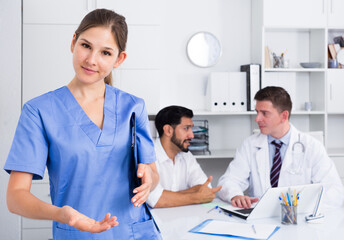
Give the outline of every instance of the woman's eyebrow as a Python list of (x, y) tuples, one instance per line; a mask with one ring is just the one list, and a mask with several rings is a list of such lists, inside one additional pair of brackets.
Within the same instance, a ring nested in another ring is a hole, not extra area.
[[(80, 40), (85, 41), (87, 44), (92, 45), (92, 43), (88, 41), (88, 40), (84, 38), (80, 38)], [(110, 47), (102, 47), (105, 49), (109, 50), (114, 51), (114, 49)]]
[(89, 44), (93, 44), (87, 40), (83, 38), (80, 38), (80, 40), (82, 40)]

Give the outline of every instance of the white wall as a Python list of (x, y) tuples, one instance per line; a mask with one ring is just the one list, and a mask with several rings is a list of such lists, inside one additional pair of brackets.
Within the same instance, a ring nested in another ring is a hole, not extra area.
[[(174, 1), (162, 1), (155, 9), (160, 12), (153, 25), (136, 24), (129, 26), (128, 61), (124, 70), (117, 71), (117, 86), (129, 92), (144, 98), (147, 104), (148, 112), (153, 114), (163, 107), (173, 104), (186, 106), (194, 110), (205, 109), (205, 101), (206, 81), (210, 72), (217, 71), (240, 71), (240, 65), (250, 63), (251, 0), (176, 0)], [(208, 68), (200, 68), (193, 65), (188, 59), (186, 52), (186, 46), (189, 39), (193, 34), (200, 31), (208, 31), (216, 35), (222, 44), (223, 50), (221, 59), (215, 66)], [(142, 61), (141, 65), (129, 57), (134, 55)], [(136, 46), (135, 52), (131, 52), (130, 46)], [(138, 51), (142, 51), (143, 56), (137, 56)], [(158, 101), (153, 101), (148, 98), (154, 98)], [(134, 65), (140, 69), (132, 69)], [(151, 34), (155, 34), (152, 39)], [(160, 95), (156, 96), (159, 91)]]
[[(190, 0), (186, 1), (180, 0), (176, 1), (167, 1), (165, 7), (166, 15), (162, 34), (163, 38), (163, 68), (164, 75), (161, 80), (161, 107), (172, 104), (184, 105), (194, 110), (201, 109), (205, 109), (205, 101), (206, 81), (210, 72), (217, 71), (240, 71), (240, 65), (250, 63), (250, 36), (251, 14), (251, 0)], [(192, 35), (199, 31), (209, 31), (216, 35), (222, 44), (223, 50), (221, 59), (214, 67), (206, 68), (200, 68), (193, 65), (188, 59), (186, 53), (186, 46), (187, 42)]]
[[(210, 72), (215, 71), (239, 71), (240, 65), (250, 63), (251, 9), (251, 0), (178, 0), (172, 1), (148, 0), (97, 0), (97, 7), (103, 7), (113, 9), (127, 18), (129, 30), (127, 49), (128, 57), (120, 68), (114, 70), (115, 86), (145, 99), (148, 112), (154, 114), (167, 105), (176, 104), (183, 105), (194, 110), (205, 109), (205, 101), (206, 81)], [(64, 0), (59, 4), (54, 3), (54, 0), (45, 1), (41, 0), (24, 1), (24, 69), (23, 94), (24, 102), (36, 96), (53, 89), (68, 82), (73, 76), (73, 70), (71, 66), (71, 55), (69, 51), (69, 44), (72, 34), (81, 18), (87, 12), (82, 0), (77, 1), (72, 7), (78, 10), (74, 15), (72, 10), (65, 11), (63, 17), (55, 16), (57, 12), (62, 11), (63, 7), (68, 1)], [(189, 39), (193, 34), (200, 31), (208, 31), (216, 35), (222, 44), (223, 52), (221, 59), (215, 66), (208, 68), (199, 68), (190, 63), (186, 54), (186, 46)], [(45, 43), (56, 40), (52, 53), (58, 61), (54, 65), (48, 64), (50, 56), (41, 51), (42, 45), (49, 48)], [(53, 69), (57, 69), (57, 64), (65, 71), (56, 71), (49, 81), (42, 81), (40, 75), (49, 74)], [(37, 6), (42, 6), (46, 10), (35, 13)], [(132, 9), (132, 5), (138, 6)], [(37, 56), (33, 60), (31, 56)]]
[(8, 180), (8, 174), (3, 169), (11, 144), (19, 117), (21, 106), (21, 0), (0, 0), (0, 51), (1, 55), (0, 60), (0, 70), (1, 74), (0, 81), (0, 140), (0, 214), (0, 239), (7, 240), (15, 240), (20, 239), (20, 218), (17, 216), (9, 213), (6, 206), (6, 191)]

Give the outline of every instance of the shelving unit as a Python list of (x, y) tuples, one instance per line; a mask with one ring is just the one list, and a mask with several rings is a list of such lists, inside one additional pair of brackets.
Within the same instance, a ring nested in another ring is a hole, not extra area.
[[(248, 112), (221, 112), (199, 111), (194, 111), (194, 118), (197, 122), (198, 119), (207, 119), (211, 128), (209, 140), (209, 147), (212, 154), (206, 155), (196, 155), (196, 159), (217, 159), (234, 158), (236, 149), (246, 137), (250, 136), (255, 131), (259, 131), (259, 130), (255, 121), (256, 114), (254, 111)], [(320, 122), (319, 126), (325, 121), (324, 117), (326, 113), (325, 111), (304, 111), (300, 110), (298, 111), (292, 111), (291, 118), (291, 122), (300, 129), (308, 129), (306, 131), (324, 131), (324, 129), (320, 129), (315, 126), (316, 122)], [(229, 125), (236, 125), (235, 129), (230, 127), (225, 127)], [(341, 151), (335, 150), (337, 155)], [(231, 122), (237, 122), (232, 124)], [(233, 136), (237, 136), (234, 139)]]
[[(344, 129), (343, 125), (344, 119), (344, 96), (343, 92), (344, 86), (344, 69), (327, 69), (327, 86), (328, 84), (327, 93), (327, 139), (328, 143), (327, 148), (329, 155), (335, 163), (338, 171), (341, 175), (342, 182), (344, 183), (344, 177), (342, 173), (344, 172)], [(340, 26), (339, 23), (344, 24), (339, 20), (343, 20), (343, 14), (340, 14), (344, 8), (344, 2), (339, 0), (330, 0), (335, 4), (336, 8), (332, 8), (332, 18), (329, 19), (328, 36), (328, 44), (333, 43), (332, 41), (333, 37), (340, 35), (344, 36), (344, 25)]]
[[(337, 162), (344, 162), (344, 129), (343, 125), (344, 119), (344, 93), (343, 95), (344, 87), (344, 69), (327, 69), (327, 79), (328, 83), (327, 94), (328, 98), (327, 105), (327, 112), (328, 132), (327, 130), (328, 149), (329, 155), (337, 160)], [(328, 29), (328, 44), (333, 43), (333, 38), (340, 35), (344, 37), (344, 28), (339, 28), (336, 27)]]
[[(258, 0), (252, 2), (252, 9), (257, 9), (252, 12), (252, 48), (252, 61), (262, 63), (262, 86), (275, 85), (283, 87), (290, 93), (293, 103), (293, 108), (291, 122), (302, 131), (324, 131), (324, 141), (330, 157), (344, 157), (344, 127), (342, 127), (344, 120), (344, 69), (328, 69), (328, 58), (327, 49), (334, 36), (344, 35), (344, 27), (342, 23), (343, 17), (338, 13), (344, 11), (344, 5), (341, 0), (315, 1), (306, 0), (297, 1), (298, 9), (292, 14), (285, 10), (293, 8), (294, 1), (270, 0)], [(265, 49), (267, 45), (272, 52), (278, 54), (287, 51), (284, 59), (289, 59), (290, 68), (265, 68)], [(301, 68), (299, 62), (321, 62), (321, 68)], [(306, 101), (312, 102), (312, 111), (307, 114), (303, 107)], [(313, 5), (312, 8), (305, 7), (309, 4)]]
[[(344, 134), (343, 124), (344, 120), (344, 69), (327, 69), (327, 46), (332, 36), (340, 34), (344, 37), (344, 25), (336, 27), (335, 23), (341, 24), (340, 20), (335, 21), (334, 12), (338, 13), (338, 9), (334, 10), (332, 6), (341, 7), (344, 11), (344, 5), (335, 0), (323, 1), (311, 1), (307, 0), (297, 1), (303, 14), (279, 17), (277, 22), (272, 22), (277, 19), (271, 16), (277, 13), (285, 12), (285, 5), (293, 5), (295, 1), (269, 0), (254, 0), (252, 4), (252, 62), (261, 63), (262, 67), (262, 86), (275, 85), (283, 87), (290, 93), (293, 103), (293, 107), (291, 115), (291, 122), (303, 132), (322, 131), (325, 145), (331, 158), (335, 160), (336, 164), (342, 164), (344, 169)], [(207, 118), (212, 129), (209, 139), (209, 144), (212, 154), (208, 156), (197, 156), (198, 159), (227, 158), (234, 158), (235, 150), (245, 138), (249, 136), (257, 127), (255, 120), (256, 112), (223, 112), (195, 111), (194, 119)], [(290, 68), (265, 68), (264, 62), (265, 45), (277, 53), (287, 52), (285, 56), (289, 61)], [(321, 68), (303, 68), (298, 64), (302, 62), (321, 62)], [(312, 111), (304, 111), (304, 103), (312, 101)], [(312, 9), (305, 7), (309, 4), (315, 5)]]

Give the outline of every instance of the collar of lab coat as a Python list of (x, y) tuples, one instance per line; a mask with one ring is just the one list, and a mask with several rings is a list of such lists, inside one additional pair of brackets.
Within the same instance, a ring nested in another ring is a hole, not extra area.
[[(256, 161), (261, 182), (261, 186), (264, 192), (269, 188), (271, 188), (270, 177), (269, 151), (268, 146), (268, 139), (267, 135), (262, 134), (258, 133), (253, 144), (257, 149), (255, 161)], [(291, 149), (294, 142), (297, 141), (298, 135), (298, 130), (290, 123), (289, 122), (291, 130), (291, 134), (289, 143), (283, 162), (281, 170), (281, 174), (291, 163), (292, 159), (292, 153)]]
[[(268, 136), (264, 134), (259, 133), (258, 132), (257, 137), (254, 142), (254, 146), (259, 149), (266, 148), (268, 148)], [(289, 123), (291, 132), (288, 149), (289, 149), (290, 145), (296, 141), (297, 141), (298, 131), (291, 123)]]
[(295, 127), (291, 125), (291, 134), (289, 143), (283, 162), (281, 170), (282, 178), (280, 175), (281, 182), (280, 180), (279, 185), (283, 186), (283, 172), (284, 172), (289, 168), (292, 163), (293, 159), (292, 152), (292, 147), (294, 143), (298, 141), (298, 134), (300, 133)]

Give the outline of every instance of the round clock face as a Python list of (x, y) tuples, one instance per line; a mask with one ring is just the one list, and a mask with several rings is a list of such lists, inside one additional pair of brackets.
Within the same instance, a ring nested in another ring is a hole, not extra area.
[(201, 67), (210, 67), (216, 64), (219, 60), (221, 56), (222, 52), (221, 44), (217, 38), (212, 34), (208, 32), (198, 32), (192, 36), (188, 42), (187, 47), (187, 54), (191, 62), (195, 65)]

